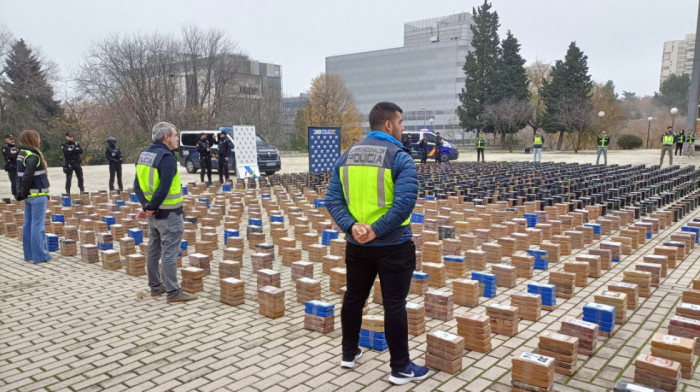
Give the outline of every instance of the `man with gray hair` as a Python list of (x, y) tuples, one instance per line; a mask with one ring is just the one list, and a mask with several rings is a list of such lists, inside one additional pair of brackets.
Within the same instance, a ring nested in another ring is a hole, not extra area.
[(135, 193), (143, 208), (137, 215), (138, 220), (148, 219), (149, 227), (149, 241), (146, 265), (151, 296), (156, 297), (167, 292), (167, 303), (190, 301), (196, 299), (197, 295), (181, 291), (177, 281), (177, 257), (184, 231), (183, 212), (183, 197), (176, 159), (172, 151), (178, 147), (179, 141), (176, 126), (166, 122), (160, 122), (152, 128), (152, 144), (141, 153), (136, 164), (136, 178), (134, 184)]

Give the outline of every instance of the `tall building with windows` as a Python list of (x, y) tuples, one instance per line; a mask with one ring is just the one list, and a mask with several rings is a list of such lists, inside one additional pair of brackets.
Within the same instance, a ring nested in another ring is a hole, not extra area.
[(672, 74), (681, 75), (685, 74), (692, 75), (692, 70), (694, 57), (695, 41), (696, 37), (695, 34), (687, 34), (684, 40), (668, 41), (664, 42), (660, 79), (660, 85)]
[(465, 83), (463, 67), (466, 56), (471, 48), (472, 33), (470, 29), (473, 17), (466, 12), (452, 15), (404, 23), (404, 43), (402, 47), (326, 57), (325, 73), (339, 75), (353, 95), (357, 109), (364, 117), (363, 125), (365, 133), (369, 131), (367, 116), (372, 106), (380, 101), (392, 101), (402, 107), (406, 130), (416, 130), (426, 127), (440, 132), (449, 139), (462, 138), (456, 109), (460, 104), (458, 96)]

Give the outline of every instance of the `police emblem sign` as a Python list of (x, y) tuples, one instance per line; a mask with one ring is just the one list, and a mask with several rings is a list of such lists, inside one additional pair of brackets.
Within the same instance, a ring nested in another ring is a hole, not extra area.
[(340, 156), (340, 127), (308, 127), (309, 153), (309, 172), (314, 173), (331, 172), (334, 165)]
[(256, 134), (254, 126), (233, 126), (233, 136), (234, 150), (236, 161), (236, 171), (240, 180), (251, 177), (256, 178), (260, 176), (257, 159), (257, 153)]

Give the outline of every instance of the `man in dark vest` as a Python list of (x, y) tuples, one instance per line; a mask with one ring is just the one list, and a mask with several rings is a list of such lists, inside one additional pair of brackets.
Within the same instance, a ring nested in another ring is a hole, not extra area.
[(5, 144), (2, 149), (3, 156), (5, 160), (5, 164), (4, 169), (8, 172), (8, 176), (10, 180), (11, 186), (11, 194), (13, 195), (17, 194), (17, 158), (19, 151), (18, 147), (14, 144), (15, 140), (14, 136), (8, 133), (5, 137)]
[(667, 129), (666, 133), (663, 134), (661, 139), (662, 145), (661, 156), (660, 161), (660, 165), (662, 165), (665, 154), (668, 153), (669, 155), (669, 164), (672, 165), (673, 163), (673, 146), (676, 138), (674, 134), (671, 125)]
[(608, 135), (606, 130), (602, 130), (601, 134), (598, 136), (597, 141), (598, 150), (597, 155), (596, 164), (599, 164), (599, 161), (601, 154), (604, 156), (604, 164), (607, 165), (607, 152), (608, 146), (610, 142), (610, 136)]
[(83, 174), (80, 155), (84, 152), (79, 143), (75, 142), (71, 132), (67, 132), (65, 135), (65, 142), (61, 146), (62, 151), (65, 161), (63, 170), (66, 175), (66, 180), (65, 189), (67, 194), (70, 194), (71, 183), (73, 172), (75, 172), (78, 181), (78, 185), (80, 192), (84, 192)]
[(480, 158), (482, 163), (483, 162), (485, 162), (484, 153), (485, 148), (486, 140), (482, 132), (479, 132), (476, 140), (477, 162), (480, 162)]
[(122, 166), (123, 157), (120, 149), (116, 146), (117, 140), (115, 137), (110, 137), (107, 139), (108, 145), (105, 151), (105, 156), (109, 163), (109, 187), (110, 191), (114, 190), (114, 185), (115, 173), (117, 177), (118, 190), (123, 190), (122, 179)]
[(207, 134), (204, 133), (200, 134), (200, 139), (197, 143), (197, 150), (199, 154), (200, 168), (200, 178), (201, 182), (204, 182), (205, 170), (207, 175), (208, 180), (207, 184), (211, 186), (211, 175), (212, 171), (211, 154), (211, 147), (207, 138)]
[(226, 182), (230, 181), (229, 180), (229, 165), (230, 155), (233, 149), (233, 145), (225, 131), (221, 130), (218, 136), (218, 169), (220, 182), (223, 184), (224, 182), (224, 177)]

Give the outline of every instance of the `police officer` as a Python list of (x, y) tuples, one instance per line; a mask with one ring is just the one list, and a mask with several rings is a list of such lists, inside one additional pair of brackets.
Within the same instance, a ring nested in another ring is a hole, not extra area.
[(109, 163), (109, 171), (110, 175), (109, 180), (109, 187), (110, 191), (114, 191), (114, 183), (115, 173), (116, 173), (119, 191), (123, 190), (122, 179), (122, 170), (121, 166), (123, 159), (120, 149), (116, 146), (117, 140), (115, 137), (108, 137), (107, 140), (108, 145), (105, 151), (105, 156)]
[(685, 157), (695, 156), (695, 134), (693, 130), (689, 129), (687, 135), (686, 133), (685, 147), (686, 151), (685, 152)]
[(65, 189), (67, 194), (70, 194), (70, 191), (73, 171), (75, 172), (78, 182), (78, 186), (81, 192), (84, 192), (83, 172), (81, 165), (81, 159), (80, 155), (84, 152), (80, 144), (75, 142), (71, 131), (64, 134), (66, 142), (62, 144), (61, 147), (65, 162), (63, 171), (66, 173), (66, 182)]
[(419, 142), (419, 150), (421, 154), (421, 164), (425, 164), (427, 162), (428, 148), (428, 142), (427, 135), (423, 133), (422, 138)]
[(485, 162), (484, 153), (485, 146), (486, 142), (486, 140), (482, 132), (479, 132), (478, 135), (476, 142), (477, 160), (477, 162), (479, 162), (481, 157), (481, 162)]
[(220, 182), (223, 184), (224, 182), (224, 177), (226, 182), (230, 181), (229, 180), (229, 165), (230, 155), (233, 149), (233, 145), (225, 131), (221, 130), (219, 134), (218, 139), (218, 169)]
[(602, 130), (602, 133), (598, 136), (597, 141), (598, 151), (597, 155), (596, 164), (599, 164), (599, 159), (602, 153), (604, 157), (605, 166), (607, 164), (607, 149), (610, 142), (610, 136), (608, 135), (606, 130)]
[(3, 156), (5, 160), (5, 166), (4, 168), (8, 173), (11, 185), (11, 189), (12, 195), (17, 194), (17, 158), (19, 150), (15, 144), (14, 145), (15, 140), (14, 136), (8, 133), (5, 137), (5, 144), (2, 149)]
[(663, 160), (666, 153), (668, 152), (669, 156), (669, 164), (672, 165), (673, 163), (673, 147), (675, 140), (675, 136), (670, 125), (667, 129), (666, 133), (663, 134), (661, 139), (662, 145), (660, 164), (661, 165), (663, 164)]
[(207, 184), (211, 186), (211, 175), (212, 171), (211, 154), (211, 147), (207, 139), (207, 135), (204, 133), (200, 133), (200, 139), (197, 144), (197, 149), (199, 154), (200, 168), (201, 168), (200, 177), (201, 182), (204, 182), (205, 168), (207, 172), (208, 181)]
[(443, 139), (439, 132), (436, 133), (435, 150), (435, 161), (438, 162), (440, 161), (440, 156), (441, 150), (443, 146)]

